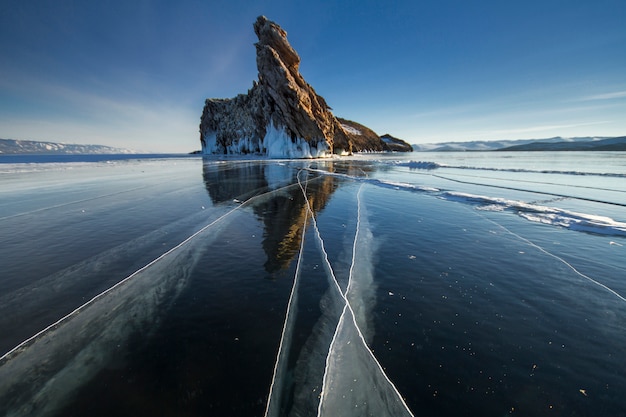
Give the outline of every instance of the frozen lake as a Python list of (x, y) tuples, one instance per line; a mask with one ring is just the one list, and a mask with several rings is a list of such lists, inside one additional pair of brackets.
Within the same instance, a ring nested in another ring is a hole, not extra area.
[(626, 152), (530, 153), (470, 152), (366, 155), (338, 159), (305, 161), (208, 159), (193, 156), (29, 158), (0, 156), (0, 415), (59, 416), (222, 416), (500, 416), (509, 415), (626, 416), (626, 169)]

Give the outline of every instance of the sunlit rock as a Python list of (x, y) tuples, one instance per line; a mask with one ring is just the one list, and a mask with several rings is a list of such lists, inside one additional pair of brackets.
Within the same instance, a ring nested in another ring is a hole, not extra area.
[(256, 44), (257, 56), (258, 80), (248, 92), (231, 99), (206, 99), (200, 125), (202, 152), (206, 154), (259, 154), (271, 157), (304, 158), (321, 157), (333, 154), (347, 154), (359, 151), (382, 151), (387, 149), (384, 141), (374, 134), (374, 140), (361, 134), (336, 118), (325, 101), (304, 79), (299, 71), (300, 57), (288, 42), (286, 33), (280, 26), (261, 15), (254, 24), (254, 30), (259, 40)]

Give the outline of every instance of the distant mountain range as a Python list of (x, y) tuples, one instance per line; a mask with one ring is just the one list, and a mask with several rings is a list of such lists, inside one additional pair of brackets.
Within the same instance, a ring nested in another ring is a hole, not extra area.
[[(427, 144), (412, 144), (414, 151), (429, 152), (474, 151), (626, 151), (626, 136), (619, 137), (584, 137), (566, 138), (558, 137), (542, 139), (499, 140), (491, 141), (450, 142)], [(68, 144), (52, 142), (26, 140), (0, 139), (0, 155), (29, 154), (50, 154), (54, 155), (73, 154), (137, 154), (135, 150), (90, 144)], [(391, 140), (384, 135), (382, 139)]]
[(96, 154), (134, 154), (137, 152), (127, 149), (99, 145), (65, 144), (61, 143), (26, 140), (0, 139), (0, 155), (5, 154)]
[(605, 137), (578, 137), (570, 138), (556, 137), (544, 139), (531, 139), (484, 141), (458, 142), (449, 142), (430, 144), (413, 144), (414, 151), (430, 151), (435, 152), (458, 151), (626, 151), (626, 136), (609, 138)]

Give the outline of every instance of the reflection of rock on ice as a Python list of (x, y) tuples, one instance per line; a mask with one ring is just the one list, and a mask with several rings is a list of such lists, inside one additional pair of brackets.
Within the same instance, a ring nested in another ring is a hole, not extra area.
[[(243, 201), (249, 202), (255, 213), (264, 224), (263, 246), (268, 258), (264, 268), (271, 274), (287, 268), (297, 253), (302, 237), (304, 226), (303, 220), (307, 211), (307, 204), (303, 195), (294, 185), (296, 172), (293, 166), (283, 163), (276, 163), (240, 162), (235, 168), (225, 169), (216, 164), (203, 163), (203, 178), (207, 191), (213, 202), (232, 201), (239, 203)], [(310, 198), (309, 202), (315, 212), (322, 210), (332, 195), (337, 185), (333, 176), (320, 176), (309, 182)], [(268, 190), (266, 194), (259, 194), (260, 190)]]
[[(326, 267), (329, 288), (321, 300), (322, 314), (300, 353), (294, 369), (286, 369), (290, 351), (292, 328), (297, 312), (297, 296), (290, 304), (285, 329), (266, 412), (266, 416), (299, 415), (336, 416), (412, 416), (411, 412), (367, 345), (366, 340), (373, 336), (373, 326), (369, 323), (375, 299), (375, 288), (372, 258), (375, 251), (374, 241), (366, 217), (361, 211), (360, 192), (357, 196), (359, 209), (347, 288), (341, 287), (325, 253), (324, 244), (315, 221), (312, 222)], [(298, 277), (294, 281), (294, 293), (297, 293)]]

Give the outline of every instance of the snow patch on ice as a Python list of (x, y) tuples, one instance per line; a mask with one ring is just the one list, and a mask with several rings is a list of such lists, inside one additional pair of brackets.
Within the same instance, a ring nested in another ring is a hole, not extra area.
[(432, 170), (446, 166), (435, 162), (425, 161), (394, 161), (392, 164), (396, 166), (407, 167), (411, 169), (417, 169)]
[(626, 223), (617, 221), (609, 217), (575, 212), (558, 208), (538, 205), (521, 201), (455, 192), (445, 192), (440, 197), (447, 200), (479, 204), (478, 210), (491, 211), (499, 211), (512, 210), (516, 211), (518, 215), (527, 220), (539, 223), (557, 226), (573, 230), (615, 236), (626, 236)]
[(538, 212), (534, 213), (530, 212), (519, 212), (519, 215), (528, 220), (541, 223), (555, 225), (574, 230), (593, 233), (617, 236), (626, 236), (626, 223), (621, 223), (606, 217), (571, 212), (564, 210), (554, 210), (554, 212)]
[(385, 187), (406, 190), (410, 191), (433, 192), (437, 192), (441, 190), (431, 187), (401, 182), (397, 182), (385, 180), (373, 179), (369, 181), (369, 182)]

